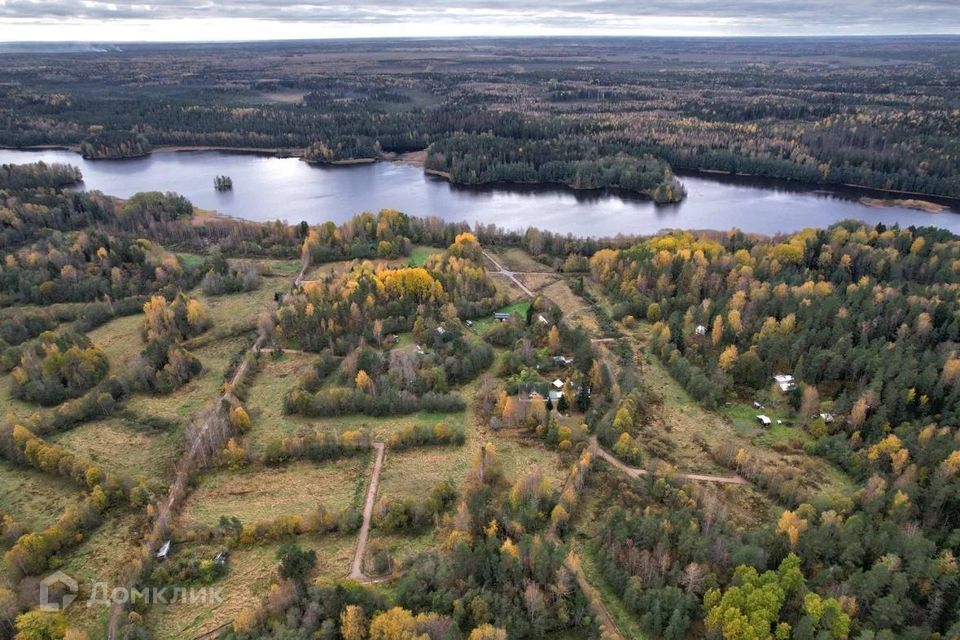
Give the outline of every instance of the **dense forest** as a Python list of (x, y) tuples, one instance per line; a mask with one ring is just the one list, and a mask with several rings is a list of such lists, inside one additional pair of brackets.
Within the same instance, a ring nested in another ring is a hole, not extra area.
[[(778, 482), (767, 485), (796, 507), (783, 513), (778, 525), (809, 581), (841, 597), (841, 607), (854, 626), (882, 637), (925, 638), (937, 633), (951, 638), (960, 628), (955, 557), (958, 531), (957, 438), (960, 402), (960, 312), (957, 283), (960, 276), (960, 241), (939, 229), (866, 227), (848, 223), (772, 239), (752, 237), (738, 232), (660, 235), (625, 249), (600, 249), (589, 259), (592, 275), (618, 301), (613, 314), (626, 319), (643, 318), (652, 324), (653, 348), (677, 380), (705, 405), (715, 407), (730, 398), (784, 398), (812, 438), (806, 451), (831, 461), (865, 486), (844, 504), (821, 504), (800, 492), (789, 495)], [(649, 400), (640, 394), (601, 436), (628, 452), (644, 439), (642, 410)], [(641, 613), (649, 603), (647, 577), (610, 565)], [(715, 451), (717, 459), (762, 483), (773, 470), (755, 466), (742, 451)], [(627, 520), (609, 525), (622, 537), (626, 526), (647, 537), (652, 523)], [(676, 589), (682, 574), (661, 572), (657, 584)], [(776, 374), (791, 374), (796, 382), (784, 390), (773, 382)], [(647, 543), (675, 548), (680, 542), (646, 537)], [(630, 575), (640, 575), (642, 589), (630, 595)], [(709, 592), (703, 603), (708, 607), (725, 605)], [(665, 616), (656, 625), (674, 622)]]
[(243, 148), (301, 154), (310, 162), (335, 163), (428, 149), (428, 167), (466, 184), (501, 181), (562, 183), (575, 188), (620, 188), (645, 192), (664, 202), (681, 199), (669, 169), (722, 171), (813, 183), (848, 184), (960, 198), (957, 110), (960, 102), (955, 68), (960, 64), (960, 47), (954, 37), (909, 39), (791, 40), (789, 48), (765, 39), (678, 41), (607, 39), (558, 41), (508, 40), (465, 46), (385, 41), (344, 50), (336, 44), (311, 43), (223, 45), (218, 48), (157, 49), (156, 45), (129, 45), (121, 51), (76, 54), (10, 53), (0, 74), (0, 145), (69, 145), (91, 158), (136, 157), (158, 146)]
[[(610, 629), (578, 558), (645, 635), (672, 640), (942, 639), (960, 636), (960, 238), (936, 228), (871, 227), (854, 222), (768, 237), (734, 231), (671, 232), (649, 237), (580, 239), (532, 229), (520, 232), (413, 218), (392, 209), (360, 214), (339, 226), (208, 218), (177, 193), (141, 193), (123, 201), (99, 193), (68, 190), (80, 177), (74, 168), (38, 164), (0, 169), (0, 367), (10, 398), (37, 411), (0, 417), (0, 456), (6, 464), (54, 476), (82, 493), (60, 516), (32, 529), (0, 509), (5, 575), (22, 587), (61, 563), (106, 521), (136, 509), (144, 553), (129, 570), (131, 585), (217, 584), (234, 569), (185, 552), (164, 563), (150, 561), (156, 541), (209, 542), (235, 550), (275, 542), (276, 575), (262, 594), (237, 609), (223, 636), (240, 640), (267, 638), (493, 640), (551, 637), (602, 638)], [(108, 469), (52, 439), (83, 423), (121, 415), (136, 394), (171, 402), (205, 372), (198, 352), (223, 329), (243, 349), (215, 379), (216, 397), (200, 414), (216, 416), (214, 435), (190, 449), (210, 452), (184, 475), (312, 465), (371, 454), (374, 421), (424, 416), (424, 421), (393, 426), (380, 443), (394, 459), (419, 448), (456, 452), (455, 476), (423, 484), (413, 496), (381, 495), (368, 522), (379, 533), (417, 542), (417, 552), (397, 562), (386, 548), (371, 551), (370, 568), (388, 584), (329, 578), (298, 535), (356, 534), (364, 517), (353, 504), (250, 522), (228, 517), (206, 524), (167, 523), (159, 509), (184, 498), (162, 483)], [(656, 364), (689, 393), (690, 406), (721, 412), (734, 405), (778, 407), (793, 434), (764, 448), (791, 458), (763, 458), (760, 446), (708, 440), (709, 429), (698, 424), (692, 441), (698, 459), (734, 476), (758, 507), (748, 516), (731, 508), (731, 494), (675, 474), (676, 437), (659, 417), (668, 401), (652, 382)], [(601, 327), (593, 334), (545, 294), (514, 303), (488, 270), (488, 253), (518, 251), (547, 266), (537, 277), (558, 279)], [(278, 418), (302, 423), (253, 447), (246, 437), (264, 415), (246, 407), (253, 392), (231, 383), (237, 370), (256, 380), (271, 358), (282, 365), (286, 349), (308, 364), (274, 396)], [(217, 326), (207, 305), (259, 290), (271, 276), (254, 261), (278, 256), (299, 275), (265, 291), (265, 306), (237, 328)], [(33, 610), (2, 587), (2, 629), (53, 628), (46, 638), (69, 638), (64, 617)], [(87, 332), (123, 316), (136, 316), (130, 357), (113, 362)], [(484, 439), (496, 435), (557, 456), (561, 479), (550, 481), (537, 465), (517, 464)], [(148, 607), (135, 602), (118, 619), (119, 638), (149, 640)], [(803, 467), (783, 463), (801, 459), (843, 479), (843, 492), (820, 492)], [(628, 478), (594, 460), (597, 447), (647, 473)], [(347, 429), (316, 427), (326, 418), (358, 421)]]

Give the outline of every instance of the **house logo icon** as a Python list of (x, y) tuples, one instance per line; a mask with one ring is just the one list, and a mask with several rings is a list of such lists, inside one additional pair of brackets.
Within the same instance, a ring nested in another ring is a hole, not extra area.
[(44, 578), (39, 584), (39, 609), (46, 611), (63, 611), (77, 598), (78, 582), (62, 571), (58, 571)]

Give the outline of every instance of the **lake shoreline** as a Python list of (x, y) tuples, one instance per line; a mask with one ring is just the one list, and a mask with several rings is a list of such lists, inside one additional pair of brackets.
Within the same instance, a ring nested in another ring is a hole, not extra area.
[[(881, 208), (858, 201), (866, 193), (848, 188), (817, 189), (795, 183), (761, 179), (677, 172), (687, 189), (688, 197), (678, 204), (660, 205), (640, 193), (611, 190), (576, 190), (561, 184), (512, 184), (457, 185), (418, 166), (422, 153), (385, 155), (380, 161), (342, 166), (309, 164), (294, 158), (277, 159), (271, 154), (196, 150), (180, 153), (169, 151), (127, 162), (86, 160), (70, 150), (0, 150), (0, 164), (40, 162), (77, 165), (83, 174), (83, 188), (125, 198), (144, 191), (169, 191), (183, 194), (197, 207), (240, 219), (258, 221), (344, 222), (360, 212), (391, 208), (422, 218), (434, 217), (447, 222), (490, 224), (519, 231), (531, 226), (556, 233), (585, 237), (651, 234), (663, 229), (737, 229), (767, 235), (792, 232), (809, 227), (824, 228), (843, 220), (855, 219), (871, 224), (939, 227), (960, 234), (960, 216), (934, 214), (892, 203)], [(214, 184), (217, 175), (230, 175), (234, 186), (232, 191), (215, 191)]]
[[(167, 145), (155, 147), (147, 154), (118, 158), (91, 158), (92, 161), (103, 160), (116, 161), (142, 159), (153, 153), (197, 153), (208, 152), (281, 158), (299, 158), (311, 166), (345, 167), (374, 164), (380, 162), (393, 162), (423, 168), (424, 174), (446, 180), (452, 185), (467, 188), (498, 187), (513, 185), (568, 189), (573, 192), (603, 192), (618, 195), (622, 192), (653, 201), (652, 194), (620, 189), (578, 189), (562, 183), (545, 183), (541, 182), (521, 183), (500, 182), (477, 185), (461, 184), (453, 181), (448, 172), (425, 168), (426, 150), (413, 151), (400, 153), (388, 152), (377, 158), (364, 158), (322, 162), (311, 162), (304, 159), (304, 150), (297, 148), (274, 148), (230, 147), (210, 145)], [(826, 183), (797, 181), (788, 179), (714, 169), (688, 168), (673, 168), (673, 174), (678, 177), (693, 176), (718, 179), (727, 179), (736, 182), (762, 181), (775, 187), (793, 188), (797, 192), (815, 193), (821, 191), (830, 195), (843, 195), (869, 198), (872, 193), (884, 196), (904, 196), (906, 200), (921, 200), (943, 208), (938, 212), (949, 212), (960, 213), (960, 197), (873, 187), (851, 183)], [(68, 151), (80, 154), (79, 145), (36, 145), (20, 147), (0, 145), (0, 150), (19, 151)], [(861, 203), (865, 206), (896, 207), (898, 198), (887, 198), (892, 204)], [(657, 203), (662, 206), (672, 206), (677, 202)], [(927, 208), (918, 210), (930, 212)]]

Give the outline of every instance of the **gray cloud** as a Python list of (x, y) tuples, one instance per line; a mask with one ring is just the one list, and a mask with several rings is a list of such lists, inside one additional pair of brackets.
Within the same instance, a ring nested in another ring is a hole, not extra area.
[(600, 29), (623, 30), (648, 21), (664, 21), (672, 18), (711, 29), (741, 33), (821, 33), (960, 32), (960, 2), (956, 0), (921, 0), (913, 3), (894, 0), (786, 0), (552, 0), (548, 3), (535, 0), (419, 0), (408, 5), (386, 0), (361, 0), (346, 6), (342, 3), (319, 0), (149, 0), (142, 2), (95, 0), (0, 0), (0, 20), (27, 23), (66, 20), (121, 21), (127, 20), (144, 21), (179, 19), (245, 19), (324, 24), (403, 24), (439, 21), (525, 24), (534, 29)]

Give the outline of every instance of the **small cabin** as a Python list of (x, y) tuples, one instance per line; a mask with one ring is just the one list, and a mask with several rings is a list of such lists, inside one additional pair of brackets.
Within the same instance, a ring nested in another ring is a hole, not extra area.
[(706, 327), (703, 325), (697, 325), (695, 328), (695, 334), (699, 336), (704, 336), (706, 333)]
[(793, 375), (783, 374), (778, 374), (773, 377), (776, 383), (783, 392), (787, 392), (792, 390), (796, 387)]
[(835, 419), (833, 415), (829, 413), (820, 413), (819, 416), (824, 422), (824, 423), (828, 424), (834, 422), (834, 418)]
[(771, 419), (767, 416), (763, 414), (758, 414), (756, 417), (758, 423), (765, 427), (771, 427), (772, 423)]
[(495, 320), (499, 322), (505, 322), (510, 320), (512, 314), (504, 312), (495, 312), (494, 315)]
[(168, 558), (171, 546), (171, 540), (166, 540), (160, 548), (158, 552), (156, 557), (158, 561), (163, 561)]

